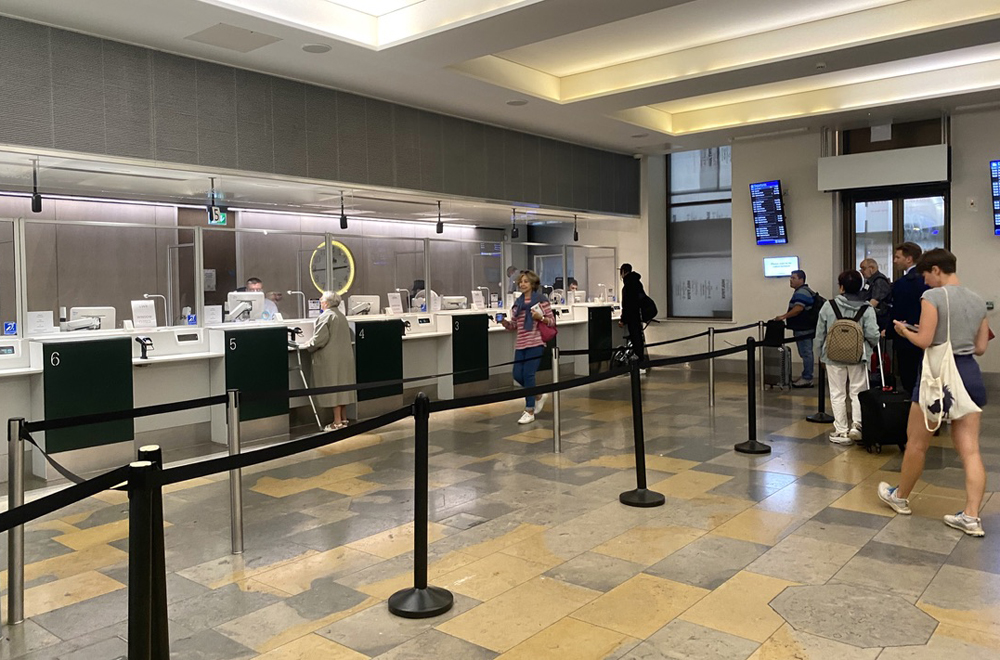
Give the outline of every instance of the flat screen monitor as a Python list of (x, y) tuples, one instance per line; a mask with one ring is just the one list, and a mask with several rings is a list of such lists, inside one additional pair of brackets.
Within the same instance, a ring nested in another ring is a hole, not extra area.
[(227, 298), (228, 308), (227, 321), (233, 321), (259, 320), (262, 318), (264, 309), (264, 293), (260, 291), (236, 291), (228, 293)]
[(757, 245), (765, 245), (788, 244), (784, 208), (780, 180), (775, 180), (750, 184), (750, 191), (756, 238)]
[(991, 177), (992, 205), (992, 215), (994, 223), (994, 234), (1000, 237), (1000, 160), (993, 160), (990, 165)]
[(787, 277), (791, 275), (792, 271), (799, 269), (799, 258), (795, 256), (787, 257), (772, 257), (763, 259), (764, 273), (764, 277)]
[(86, 318), (90, 318), (97, 319), (99, 323), (99, 328), (93, 328), (105, 330), (110, 329), (115, 329), (116, 325), (116, 309), (113, 307), (93, 306), (91, 307), (72, 307), (69, 311), (69, 321), (76, 321)]

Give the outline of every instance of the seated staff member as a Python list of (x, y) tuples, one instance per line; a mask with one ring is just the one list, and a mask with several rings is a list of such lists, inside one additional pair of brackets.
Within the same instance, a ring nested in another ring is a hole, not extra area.
[[(276, 303), (265, 295), (264, 306), (262, 320), (271, 320), (275, 318), (278, 313), (278, 309)], [(263, 292), (263, 285), (262, 280), (256, 277), (250, 277), (246, 283), (246, 290), (252, 292)]]
[[(548, 299), (540, 290), (540, 278), (533, 271), (523, 271), (518, 281), (518, 286), (521, 292), (511, 311), (511, 318), (502, 322), (507, 331), (517, 331), (513, 371), (513, 379), (524, 388), (535, 387), (535, 378), (545, 347), (537, 324), (542, 323), (551, 326), (555, 326), (555, 318)], [(525, 409), (518, 423), (527, 424), (535, 421), (535, 414), (541, 412), (548, 394), (544, 394), (539, 397), (536, 405), (535, 397), (527, 396)]]
[[(313, 337), (306, 343), (300, 345), (300, 349), (308, 350), (312, 355), (312, 363), (313, 387), (320, 388), (354, 384), (356, 380), (355, 361), (349, 323), (344, 315), (340, 310), (341, 298), (339, 294), (327, 291), (320, 297), (321, 315), (317, 318)], [(318, 395), (316, 399), (319, 406), (333, 409), (333, 422), (325, 427), (325, 432), (342, 428), (348, 425), (346, 406), (356, 402), (356, 391), (349, 391)]]

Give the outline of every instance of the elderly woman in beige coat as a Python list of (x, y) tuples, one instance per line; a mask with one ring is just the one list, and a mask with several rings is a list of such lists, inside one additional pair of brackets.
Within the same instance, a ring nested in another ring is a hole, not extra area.
[[(340, 310), (341, 298), (339, 294), (327, 291), (322, 294), (320, 304), (323, 311), (316, 321), (314, 334), (310, 341), (301, 345), (302, 349), (308, 350), (312, 355), (312, 364), (313, 386), (318, 388), (352, 384), (356, 383), (355, 362), (350, 329), (347, 319)], [(334, 420), (323, 430), (330, 431), (347, 426), (346, 406), (356, 402), (356, 391), (346, 391), (337, 393), (318, 395), (317, 402), (320, 407), (333, 407)]]

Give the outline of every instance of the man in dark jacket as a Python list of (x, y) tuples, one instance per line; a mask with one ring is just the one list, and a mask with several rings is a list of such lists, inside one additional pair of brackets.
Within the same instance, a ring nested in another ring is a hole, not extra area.
[(865, 279), (863, 293), (871, 306), (875, 309), (877, 322), (880, 330), (885, 330), (892, 325), (890, 318), (890, 309), (892, 297), (892, 284), (887, 276), (879, 271), (879, 266), (875, 259), (867, 258), (861, 262), (859, 270)]
[(634, 354), (642, 359), (645, 355), (644, 350), (643, 324), (640, 311), (642, 300), (645, 296), (644, 288), (641, 282), (641, 275), (633, 271), (631, 264), (625, 263), (620, 266), (620, 276), (623, 282), (621, 302), (621, 318), (618, 326), (627, 328), (629, 338), (633, 346)]
[[(928, 289), (921, 275), (913, 266), (922, 254), (921, 246), (911, 242), (905, 242), (895, 248), (893, 262), (896, 267), (903, 271), (903, 275), (892, 284), (892, 307), (891, 316), (893, 320), (899, 320), (912, 325), (919, 325), (922, 293)], [(898, 336), (891, 325), (887, 332), (887, 336), (892, 338), (895, 349), (899, 375), (903, 391), (908, 395), (912, 394), (917, 382), (917, 376), (923, 355), (923, 350), (913, 345), (906, 339)]]

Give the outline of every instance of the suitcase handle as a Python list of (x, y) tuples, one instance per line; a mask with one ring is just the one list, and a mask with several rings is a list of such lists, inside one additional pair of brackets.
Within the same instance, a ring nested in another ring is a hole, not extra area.
[(886, 385), (885, 377), (884, 373), (882, 356), (881, 347), (881, 340), (876, 344), (877, 358), (878, 364), (880, 377), (882, 385), (882, 391), (887, 392), (892, 391), (893, 388)]

